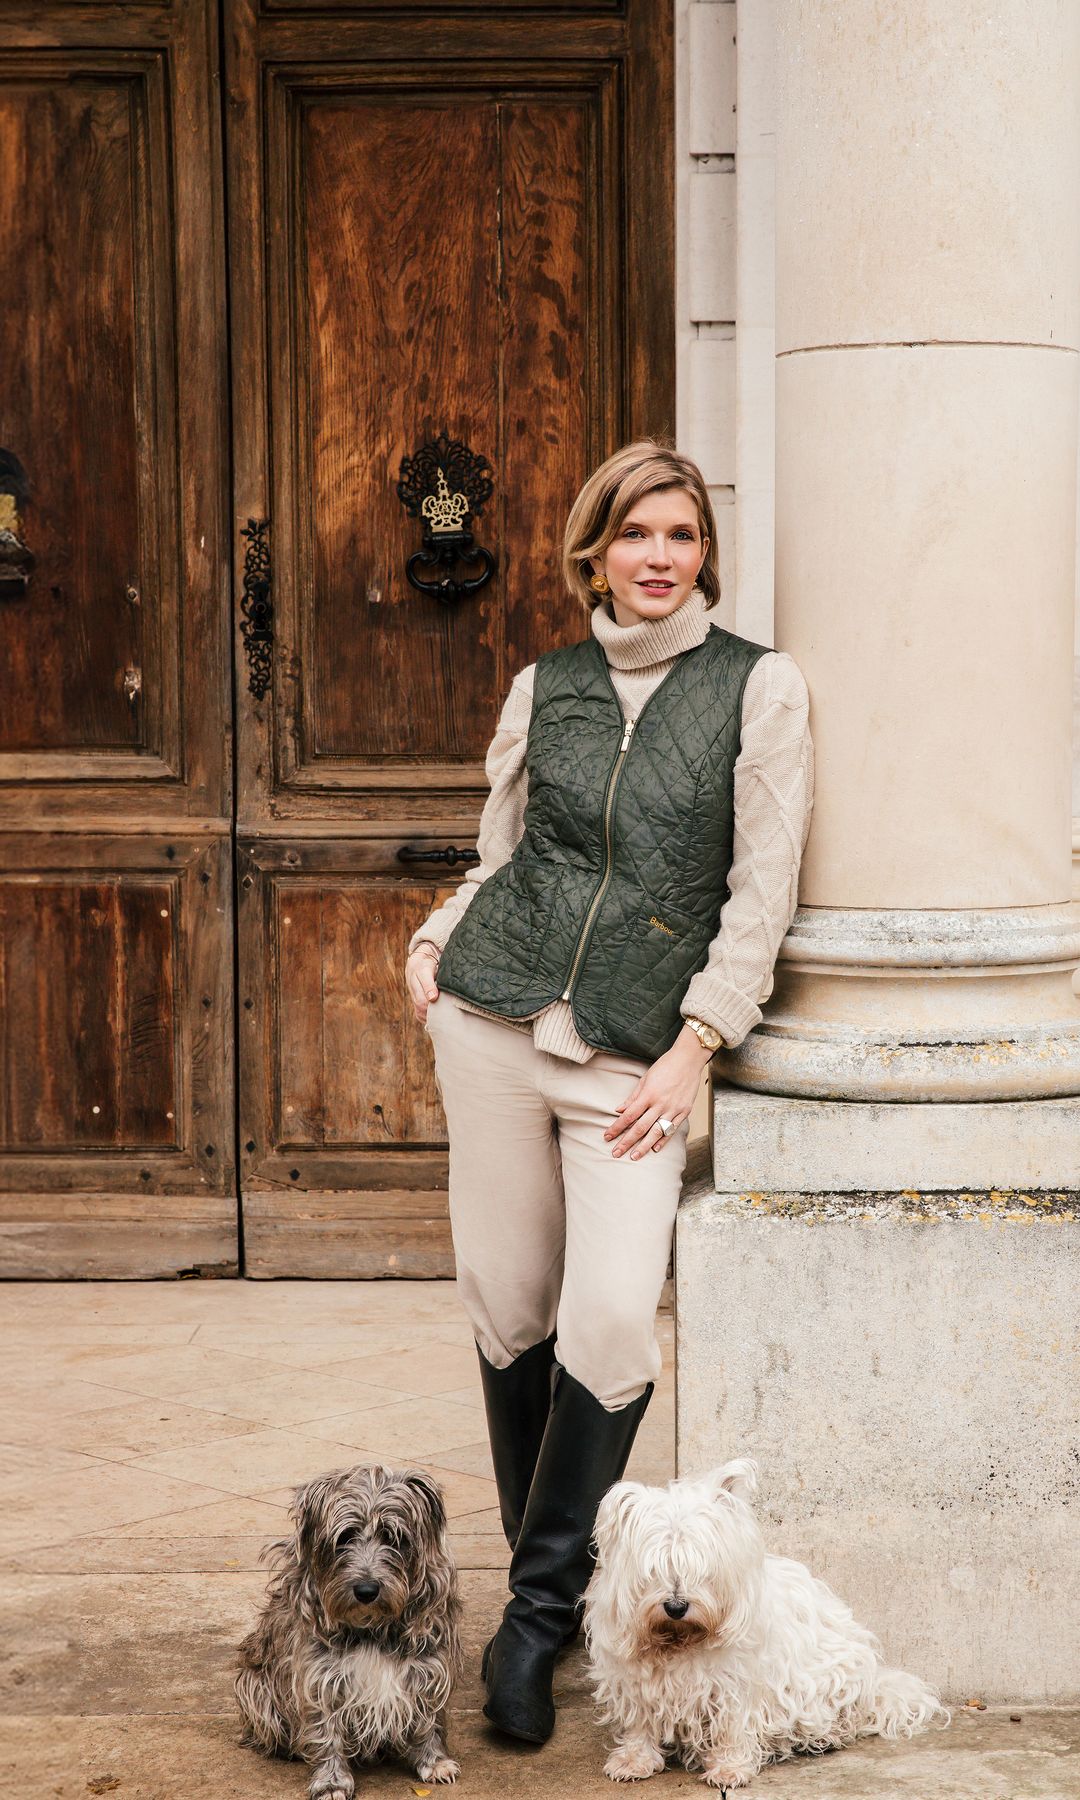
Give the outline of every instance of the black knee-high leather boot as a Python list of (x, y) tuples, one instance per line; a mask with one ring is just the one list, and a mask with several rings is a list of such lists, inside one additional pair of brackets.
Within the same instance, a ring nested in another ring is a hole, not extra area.
[(511, 1551), (516, 1546), (533, 1475), (551, 1408), (555, 1337), (555, 1333), (518, 1355), (508, 1367), (500, 1369), (491, 1364), (477, 1344), (491, 1452), (504, 1532)]
[(653, 1392), (651, 1384), (639, 1398), (617, 1411), (607, 1411), (583, 1385), (558, 1366), (551, 1408), (508, 1577), (512, 1593), (498, 1631), (485, 1650), (481, 1670), (488, 1691), (484, 1715), (504, 1733), (538, 1744), (550, 1737), (555, 1722), (552, 1683), (558, 1649), (573, 1635), (594, 1561), (591, 1541), (599, 1502), (609, 1487), (622, 1477), (638, 1427)]

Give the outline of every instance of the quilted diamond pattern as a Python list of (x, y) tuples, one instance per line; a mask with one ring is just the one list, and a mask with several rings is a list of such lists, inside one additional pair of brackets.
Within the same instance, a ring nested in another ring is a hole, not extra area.
[(449, 939), (440, 962), (440, 986), (496, 1013), (515, 1018), (533, 1013), (562, 993), (584, 941), (570, 996), (575, 1024), (587, 1043), (653, 1060), (669, 1047), (682, 1027), (679, 1006), (689, 980), (704, 965), (726, 895), (733, 836), (733, 767), (738, 754), (742, 693), (748, 673), (765, 649), (713, 626), (702, 644), (680, 657), (640, 711), (626, 755), (619, 756), (625, 722), (601, 646), (593, 637), (538, 659), (526, 756), (529, 781), (523, 836), (510, 860), (485, 881)]

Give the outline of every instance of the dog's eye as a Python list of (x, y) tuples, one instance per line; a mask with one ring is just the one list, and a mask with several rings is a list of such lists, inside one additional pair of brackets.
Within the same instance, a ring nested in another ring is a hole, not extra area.
[(336, 1540), (336, 1547), (339, 1551), (347, 1547), (356, 1540), (359, 1530), (355, 1527), (349, 1527), (339, 1534)]

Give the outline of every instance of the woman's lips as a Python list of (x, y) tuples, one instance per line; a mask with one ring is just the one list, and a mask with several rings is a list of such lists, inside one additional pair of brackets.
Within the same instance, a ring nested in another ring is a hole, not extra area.
[(659, 591), (669, 591), (674, 587), (674, 582), (658, 581), (643, 581), (638, 583), (644, 588)]

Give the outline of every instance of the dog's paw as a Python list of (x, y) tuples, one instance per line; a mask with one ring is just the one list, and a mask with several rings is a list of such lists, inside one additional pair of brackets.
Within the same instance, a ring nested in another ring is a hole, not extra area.
[(604, 1772), (612, 1781), (635, 1781), (647, 1779), (664, 1768), (663, 1752), (651, 1744), (638, 1742), (618, 1745), (609, 1756), (604, 1766)]
[(309, 1787), (309, 1800), (354, 1800), (355, 1786), (350, 1776), (335, 1774), (324, 1777), (315, 1776)]
[(745, 1768), (726, 1762), (713, 1762), (706, 1764), (701, 1777), (707, 1786), (725, 1791), (738, 1789), (749, 1784), (752, 1772)]
[(460, 1774), (460, 1765), (448, 1755), (443, 1755), (417, 1769), (416, 1773), (421, 1781), (436, 1784), (454, 1784)]

